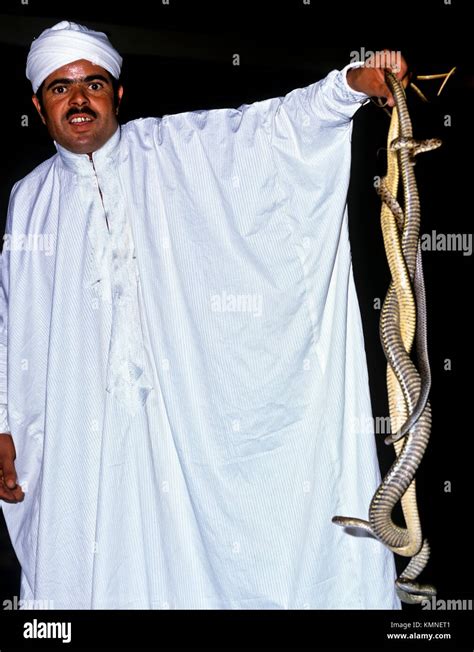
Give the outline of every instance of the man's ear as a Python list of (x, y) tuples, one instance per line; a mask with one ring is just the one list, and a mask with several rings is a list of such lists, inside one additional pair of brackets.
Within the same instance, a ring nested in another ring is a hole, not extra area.
[(32, 99), (32, 101), (44, 125), (45, 124), (46, 126), (46, 121), (43, 115), (41, 110), (41, 106), (36, 94), (33, 94)]
[(123, 95), (123, 90), (124, 90), (122, 85), (120, 85), (117, 90), (117, 102), (116, 111), (116, 115), (118, 114), (120, 105)]

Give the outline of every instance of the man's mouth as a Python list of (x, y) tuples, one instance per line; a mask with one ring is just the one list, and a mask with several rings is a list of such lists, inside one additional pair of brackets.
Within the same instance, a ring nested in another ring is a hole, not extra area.
[(96, 119), (89, 115), (85, 114), (76, 114), (70, 118), (69, 123), (69, 124), (74, 125), (89, 123)]

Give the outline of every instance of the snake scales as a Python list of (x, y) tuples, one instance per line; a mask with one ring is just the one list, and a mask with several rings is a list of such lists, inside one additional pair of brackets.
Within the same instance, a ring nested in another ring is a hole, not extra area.
[[(382, 309), (380, 323), (380, 336), (387, 363), (387, 384), (392, 434), (384, 440), (395, 445), (396, 458), (374, 495), (370, 504), (368, 520), (339, 516), (332, 518), (333, 522), (341, 526), (364, 529), (396, 554), (412, 558), (396, 582), (396, 589), (401, 600), (408, 603), (418, 603), (437, 593), (435, 588), (415, 581), (428, 562), (430, 551), (428, 540), (423, 538), (416, 499), (415, 475), (429, 441), (431, 426), (431, 409), (428, 397), (431, 381), (426, 338), (426, 306), (419, 234), (420, 228), (420, 205), (414, 169), (414, 156), (440, 146), (442, 142), (436, 139), (420, 141), (414, 139), (403, 86), (392, 72), (385, 70), (385, 80), (395, 99), (388, 136), (387, 173), (377, 189), (382, 200), (381, 223), (385, 249), (392, 279)], [(400, 500), (406, 527), (401, 527), (392, 520), (393, 509)], [(419, 371), (411, 359), (411, 350), (415, 339)], [(397, 200), (400, 176), (403, 188), (403, 209)]]

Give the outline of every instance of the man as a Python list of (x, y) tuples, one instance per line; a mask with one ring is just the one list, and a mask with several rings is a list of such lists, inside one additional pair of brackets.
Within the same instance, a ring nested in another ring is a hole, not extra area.
[[(1, 498), (11, 539), (22, 568), (21, 598), (49, 600), (55, 608), (204, 608), (208, 609), (401, 608), (392, 583), (396, 576), (393, 555), (374, 539), (349, 535), (330, 522), (333, 514), (348, 513), (363, 517), (380, 478), (372, 432), (364, 426), (371, 415), (363, 337), (351, 267), (346, 204), (353, 113), (372, 96), (383, 96), (393, 105), (381, 68), (348, 66), (307, 87), (276, 98), (233, 109), (198, 111), (137, 120), (119, 127), (117, 117), (123, 90), (119, 80), (122, 59), (104, 34), (64, 21), (43, 32), (31, 45), (26, 72), (34, 88), (33, 102), (57, 147), (57, 153), (15, 184), (10, 199), (2, 263), (1, 416), (0, 438)], [(54, 247), (36, 246), (49, 238)]]

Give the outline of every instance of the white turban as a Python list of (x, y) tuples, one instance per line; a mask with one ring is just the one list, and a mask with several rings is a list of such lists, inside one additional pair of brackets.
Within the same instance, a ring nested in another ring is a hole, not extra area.
[(119, 78), (123, 59), (113, 47), (105, 33), (91, 30), (82, 25), (67, 21), (63, 21), (45, 30), (32, 43), (27, 59), (26, 76), (31, 82), (35, 93), (43, 81), (55, 70), (67, 64), (80, 59), (85, 59), (105, 69), (115, 78)]

